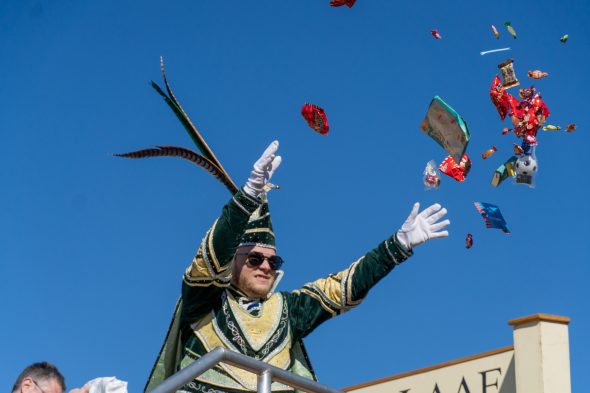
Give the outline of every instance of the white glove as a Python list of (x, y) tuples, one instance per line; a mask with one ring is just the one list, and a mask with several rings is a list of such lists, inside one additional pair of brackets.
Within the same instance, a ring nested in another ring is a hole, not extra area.
[(71, 393), (127, 393), (127, 382), (119, 380), (115, 377), (100, 377), (92, 380), (88, 382), (81, 388), (74, 389), (69, 392)]
[(412, 249), (430, 239), (440, 238), (448, 236), (448, 231), (439, 231), (449, 225), (451, 222), (447, 219), (441, 222), (437, 222), (448, 212), (445, 208), (441, 209), (441, 205), (437, 203), (432, 205), (418, 214), (420, 204), (416, 201), (410, 214), (400, 229), (396, 234), (397, 238), (402, 245), (408, 249)]
[(280, 164), (282, 159), (280, 156), (276, 156), (276, 152), (280, 143), (275, 139), (267, 148), (262, 155), (256, 162), (253, 167), (253, 169), (248, 180), (243, 188), (245, 193), (255, 198), (265, 191), (264, 187), (268, 184), (271, 177)]

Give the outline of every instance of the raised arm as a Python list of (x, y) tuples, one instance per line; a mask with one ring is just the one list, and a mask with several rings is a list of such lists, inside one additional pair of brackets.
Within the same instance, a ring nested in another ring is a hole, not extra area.
[(262, 203), (260, 197), (273, 174), (280, 164), (281, 157), (275, 155), (278, 148), (278, 142), (274, 140), (256, 162), (249, 178), (242, 190), (236, 193), (232, 198), (223, 208), (220, 216), (205, 235), (191, 264), (184, 273), (182, 293), (183, 303), (182, 320), (190, 321), (209, 311), (214, 301), (220, 294), (224, 287), (229, 286), (231, 279), (231, 264), (234, 255), (249, 219), (252, 214)]
[(307, 284), (300, 290), (287, 294), (294, 337), (299, 338), (304, 337), (327, 319), (341, 314), (360, 304), (371, 288), (391, 271), (395, 267), (414, 254), (412, 249), (430, 239), (448, 236), (448, 231), (440, 231), (450, 224), (450, 220), (438, 221), (448, 212), (436, 203), (418, 214), (419, 204), (416, 202), (408, 218), (397, 233), (380, 244), (346, 269), (336, 274), (331, 274), (327, 277)]

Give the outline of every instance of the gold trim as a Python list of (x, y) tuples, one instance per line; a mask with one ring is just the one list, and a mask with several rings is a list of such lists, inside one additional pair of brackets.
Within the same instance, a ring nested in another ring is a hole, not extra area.
[(217, 224), (218, 220), (216, 220), (212, 226), (209, 233), (209, 238), (207, 244), (207, 250), (203, 250), (203, 254), (204, 253), (208, 252), (210, 256), (212, 264), (213, 264), (213, 268), (216, 274), (218, 274), (224, 270), (221, 266), (215, 254), (214, 248), (213, 245), (213, 240), (214, 230)]
[(275, 236), (274, 232), (267, 228), (253, 228), (245, 230), (244, 234), (255, 233), (268, 233), (274, 236)]
[(515, 319), (508, 321), (508, 324), (515, 327), (515, 328), (527, 323), (532, 322), (549, 322), (558, 323), (562, 324), (569, 325), (571, 319), (569, 317), (552, 315), (548, 314), (544, 314), (540, 313), (541, 314), (536, 314), (528, 316)]
[(371, 382), (355, 385), (341, 389), (342, 391), (347, 392), (356, 390), (367, 387), (376, 385), (395, 380), (431, 371), (442, 368), (447, 367), (466, 362), (499, 354), (515, 350), (513, 346), (509, 346), (478, 354), (454, 360), (423, 368), (376, 380)]
[(300, 291), (301, 293), (311, 297), (319, 302), (321, 307), (333, 317), (337, 316), (338, 315), (337, 310), (335, 310), (327, 304), (326, 304), (321, 296), (313, 291), (304, 287)]

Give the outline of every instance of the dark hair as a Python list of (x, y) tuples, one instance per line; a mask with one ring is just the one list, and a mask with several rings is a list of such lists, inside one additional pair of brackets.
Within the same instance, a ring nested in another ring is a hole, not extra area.
[(56, 366), (50, 363), (46, 362), (39, 362), (30, 365), (23, 370), (14, 384), (12, 392), (16, 392), (20, 387), (22, 383), (25, 378), (30, 378), (36, 382), (43, 381), (47, 381), (51, 379), (55, 379), (60, 385), (64, 393), (66, 389), (65, 379), (59, 371)]

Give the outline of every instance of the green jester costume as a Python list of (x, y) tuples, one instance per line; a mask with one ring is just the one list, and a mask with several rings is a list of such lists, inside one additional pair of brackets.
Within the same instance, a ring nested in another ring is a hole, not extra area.
[[(191, 264), (183, 275), (181, 297), (177, 303), (166, 338), (144, 390), (151, 390), (165, 379), (217, 347), (222, 347), (266, 362), (274, 366), (313, 379), (315, 375), (306, 355), (302, 339), (325, 321), (343, 313), (360, 304), (371, 288), (394, 268), (413, 254), (412, 249), (430, 239), (448, 236), (448, 231), (440, 231), (450, 224), (449, 220), (439, 221), (447, 212), (437, 203), (418, 213), (419, 203), (415, 204), (408, 218), (396, 233), (342, 271), (306, 284), (301, 289), (290, 292), (277, 292), (273, 290), (282, 275), (281, 271), (273, 271), (274, 283), (263, 298), (251, 298), (232, 280), (232, 267), (245, 267), (234, 260), (234, 256), (239, 247), (255, 247), (268, 249), (267, 253), (274, 254), (275, 240), (266, 194), (272, 187), (270, 178), (281, 162), (281, 157), (276, 155), (278, 141), (273, 141), (255, 164), (248, 180), (242, 189), (238, 189), (197, 130), (174, 95), (167, 81), (162, 60), (161, 66), (166, 92), (152, 81), (152, 85), (179, 119), (201, 153), (177, 146), (163, 146), (117, 155), (130, 158), (169, 156), (180, 157), (204, 168), (230, 191), (232, 198), (223, 208), (220, 216), (206, 233)], [(216, 393), (220, 392), (238, 393), (256, 391), (257, 376), (237, 368), (221, 363), (184, 386), (179, 392)], [(275, 382), (270, 386), (273, 392), (292, 391), (290, 387)], [(252, 264), (251, 269), (261, 269), (263, 265)], [(241, 269), (237, 276), (244, 277)]]
[[(220, 216), (206, 234), (192, 263), (183, 276), (182, 297), (166, 341), (145, 390), (151, 389), (165, 378), (219, 346), (262, 360), (274, 366), (314, 379), (314, 374), (300, 341), (323, 322), (360, 304), (370, 288), (399, 264), (411, 256), (412, 252), (399, 243), (396, 236), (389, 238), (343, 271), (304, 285), (301, 289), (290, 292), (272, 292), (264, 299), (250, 299), (231, 283), (231, 262), (238, 246), (254, 245), (275, 248), (275, 239), (267, 203), (239, 191), (224, 207)], [(221, 364), (185, 386), (181, 391), (206, 393), (256, 391), (256, 375), (225, 364)], [(288, 391), (293, 389), (275, 382), (272, 386), (272, 391)]]

